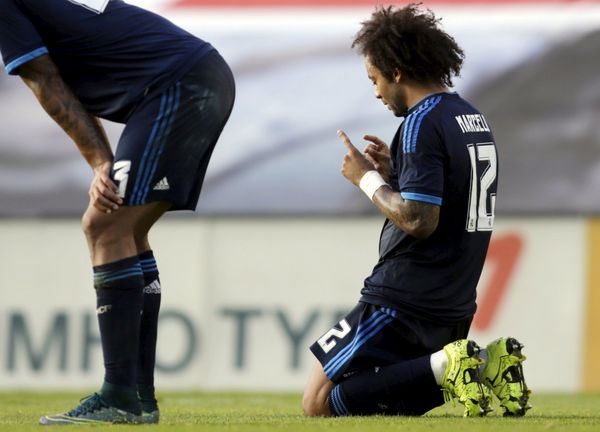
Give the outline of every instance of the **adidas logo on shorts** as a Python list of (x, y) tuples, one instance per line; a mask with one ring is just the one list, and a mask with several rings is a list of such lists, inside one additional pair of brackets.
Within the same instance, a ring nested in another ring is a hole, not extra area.
[(169, 190), (170, 188), (170, 186), (168, 182), (166, 177), (164, 177), (154, 186), (153, 190)]

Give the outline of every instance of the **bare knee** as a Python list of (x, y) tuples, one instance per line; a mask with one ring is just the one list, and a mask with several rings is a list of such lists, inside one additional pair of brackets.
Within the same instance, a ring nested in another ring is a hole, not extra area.
[(303, 397), (303, 411), (306, 416), (317, 417), (331, 416), (332, 414), (329, 408), (328, 401), (329, 394), (335, 385), (326, 375), (321, 364), (317, 361), (314, 365), (309, 377)]
[(324, 389), (320, 389), (322, 391), (314, 392), (305, 391), (302, 403), (303, 407), (303, 411), (306, 416), (313, 417), (322, 417), (331, 416), (331, 412), (328, 405), (328, 394), (329, 392)]
[(91, 207), (87, 209), (82, 218), (82, 228), (88, 242), (91, 246), (100, 243), (110, 243), (116, 241), (124, 236), (123, 227), (118, 224), (118, 218), (116, 213), (110, 214), (104, 214)]
[(151, 249), (151, 247), (149, 243), (147, 233), (145, 232), (141, 233), (134, 231), (133, 235), (137, 251), (140, 253)]
[(157, 202), (139, 206), (123, 206), (116, 211), (109, 214), (103, 213), (90, 205), (84, 214), (82, 220), (82, 226), (89, 246), (93, 264), (98, 265), (138, 255), (140, 251), (146, 251), (149, 246), (147, 242), (146, 234), (154, 222), (169, 208), (170, 204), (165, 202)]

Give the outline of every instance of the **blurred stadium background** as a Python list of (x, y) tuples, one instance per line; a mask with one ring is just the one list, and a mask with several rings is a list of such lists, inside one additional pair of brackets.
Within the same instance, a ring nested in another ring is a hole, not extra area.
[[(306, 348), (355, 303), (363, 280), (376, 262), (378, 235), (382, 220), (365, 197), (338, 173), (344, 150), (334, 133), (342, 127), (358, 145), (367, 131), (389, 142), (399, 122), (374, 97), (360, 57), (349, 48), (354, 34), (377, 2), (364, 0), (140, 0), (131, 2), (163, 14), (191, 32), (213, 43), (230, 63), (237, 78), (238, 94), (232, 117), (215, 152), (197, 212), (167, 217), (156, 226), (152, 239), (163, 281), (163, 311), (159, 342), (157, 387), (170, 389), (301, 390), (314, 359)], [(497, 227), (479, 289), (479, 308), (471, 335), (482, 344), (507, 333), (524, 341), (529, 358), (525, 366), (531, 387), (539, 391), (600, 391), (600, 190), (600, 3), (595, 1), (543, 0), (435, 0), (427, 3), (466, 52), (466, 63), (455, 89), (481, 109), (494, 129), (500, 155), (500, 192), (497, 207)], [(0, 257), (0, 389), (59, 389), (97, 386), (102, 374), (88, 254), (78, 220), (86, 205), (90, 170), (61, 130), (45, 114), (19, 79), (0, 73)], [(112, 142), (116, 143), (122, 126), (105, 123)], [(563, 368), (555, 374), (557, 358)]]

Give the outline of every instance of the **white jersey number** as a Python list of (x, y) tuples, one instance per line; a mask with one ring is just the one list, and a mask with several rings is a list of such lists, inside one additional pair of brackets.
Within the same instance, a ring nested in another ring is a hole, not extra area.
[(72, 3), (76, 4), (92, 11), (99, 14), (103, 13), (110, 0), (67, 0)]
[(342, 329), (332, 328), (317, 341), (325, 353), (328, 353), (332, 348), (336, 346), (337, 342), (336, 342), (335, 338), (342, 339), (350, 332), (351, 328), (347, 321), (344, 319), (338, 323)]
[[(496, 193), (489, 193), (489, 189), (497, 177), (497, 159), (494, 142), (471, 144), (467, 146), (471, 164), (471, 180), (468, 211), (467, 228), (467, 232), (486, 231), (492, 231), (494, 222), (496, 199)], [(477, 172), (477, 161), (483, 162), (487, 161), (488, 165), (481, 174)]]
[(113, 177), (118, 183), (119, 188), (118, 195), (121, 198), (125, 198), (125, 195), (129, 176), (129, 172), (131, 167), (131, 161), (127, 160), (122, 160), (114, 163), (113, 169), (114, 173)]

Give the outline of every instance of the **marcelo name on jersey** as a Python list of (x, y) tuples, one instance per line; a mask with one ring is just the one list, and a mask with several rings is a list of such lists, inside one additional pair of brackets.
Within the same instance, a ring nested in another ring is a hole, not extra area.
[(454, 116), (461, 129), (463, 133), (482, 132), (490, 132), (490, 129), (483, 115), (479, 114), (467, 114), (463, 115)]

